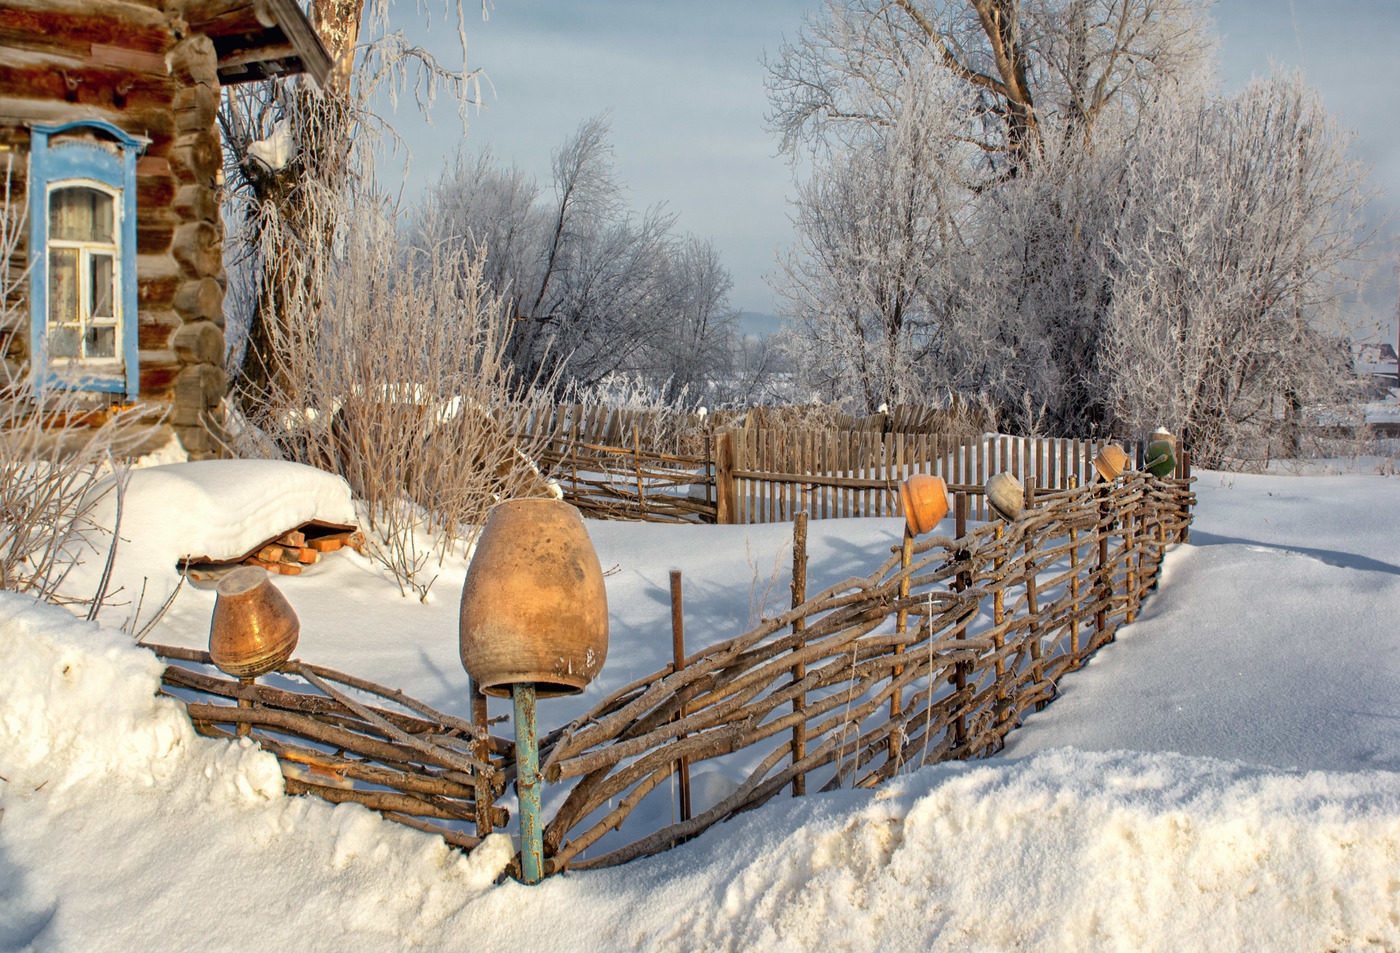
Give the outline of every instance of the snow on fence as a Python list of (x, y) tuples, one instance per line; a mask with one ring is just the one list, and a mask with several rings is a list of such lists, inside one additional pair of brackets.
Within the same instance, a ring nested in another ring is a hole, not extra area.
[[(1026, 711), (1053, 700), (1058, 681), (1133, 620), (1147, 591), (1155, 587), (1164, 550), (1190, 530), (1191, 480), (1131, 472), (1119, 481), (1029, 494), (1020, 518), (968, 527), (972, 493), (957, 492), (954, 535), (906, 539), (882, 565), (808, 598), (805, 593), (805, 514), (794, 522), (793, 608), (740, 635), (688, 654), (680, 644), (677, 663), (620, 688), (570, 725), (544, 735), (540, 751), (544, 780), (558, 792), (544, 834), (545, 872), (611, 865), (666, 849), (780, 793), (878, 784), (908, 767), (995, 752)], [(470, 720), (438, 712), (395, 691), (300, 662), (287, 662), (276, 685), (239, 682), (210, 670), (206, 653), (162, 647), (168, 691), (184, 699), (199, 731), (221, 737), (249, 736), (279, 757), (290, 792), (363, 803), (393, 820), (440, 834), (465, 851), (507, 820), (496, 800), (516, 773), (512, 743), (491, 734), (484, 698), (474, 691)], [(743, 779), (724, 792), (702, 792), (691, 815), (690, 766), (714, 759), (723, 777)], [(680, 643), (684, 618), (676, 605), (672, 633)], [(680, 784), (679, 818), (667, 784)]]

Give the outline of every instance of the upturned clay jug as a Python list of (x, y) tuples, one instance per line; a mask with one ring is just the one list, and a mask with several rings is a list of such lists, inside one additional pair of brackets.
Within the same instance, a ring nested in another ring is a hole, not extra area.
[(1000, 472), (989, 478), (984, 487), (984, 492), (988, 502), (997, 515), (1008, 522), (1015, 520), (1024, 506), (1024, 492), (1021, 484), (1014, 475), (1006, 472)]
[(578, 694), (600, 671), (606, 658), (608, 639), (608, 609), (601, 566), (577, 508), (552, 498), (506, 500), (492, 509), (478, 541), (463, 588), (460, 609), (459, 642), (462, 665), (484, 693), (507, 698), (514, 684), (533, 683), (538, 697)]
[(1128, 462), (1128, 458), (1123, 449), (1115, 444), (1107, 444), (1096, 455), (1093, 460), (1093, 465), (1102, 478), (1107, 482), (1111, 482), (1119, 477), (1123, 472)]
[(918, 536), (933, 529), (949, 511), (949, 505), (945, 481), (941, 478), (927, 474), (914, 474), (902, 481), (899, 487), (900, 506), (906, 520), (906, 526), (910, 534)]
[(229, 675), (239, 678), (254, 678), (278, 668), (290, 658), (299, 639), (299, 619), (286, 598), (271, 582), (266, 571), (258, 566), (244, 566), (229, 572), (219, 583), (210, 629), (209, 652), (216, 666)]

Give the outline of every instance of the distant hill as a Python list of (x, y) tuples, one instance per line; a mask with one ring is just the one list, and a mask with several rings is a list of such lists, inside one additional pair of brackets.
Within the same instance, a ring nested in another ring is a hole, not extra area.
[(783, 320), (778, 316), (759, 312), (743, 311), (739, 313), (737, 327), (740, 335), (765, 337), (779, 330)]

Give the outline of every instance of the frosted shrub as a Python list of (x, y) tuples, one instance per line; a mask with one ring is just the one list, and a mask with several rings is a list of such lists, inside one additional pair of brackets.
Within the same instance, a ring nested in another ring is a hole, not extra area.
[(429, 564), (476, 537), (490, 507), (501, 498), (552, 492), (532, 460), (537, 456), (522, 424), (539, 408), (526, 387), (514, 385), (503, 355), (508, 323), (500, 301), (483, 290), (481, 250), (451, 241), (399, 255), (391, 208), (365, 205), (343, 210), (340, 240), (330, 261), (293, 261), (302, 271), (293, 285), (307, 290), (304, 298), (291, 302), (272, 352), (287, 357), (273, 375), (287, 383), (264, 394), (242, 394), (252, 428), (237, 440), (236, 449), (247, 456), (281, 456), (344, 475), (362, 506), (371, 549), (405, 587), (424, 598), (433, 580)]

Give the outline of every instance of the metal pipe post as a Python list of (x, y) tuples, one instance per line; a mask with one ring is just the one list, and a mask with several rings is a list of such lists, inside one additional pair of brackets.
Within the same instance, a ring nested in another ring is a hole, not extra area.
[(512, 685), (517, 772), (517, 790), (520, 814), (521, 864), (522, 882), (528, 885), (538, 884), (542, 878), (543, 855), (541, 815), (541, 778), (539, 772), (536, 715), (536, 692), (533, 682)]

